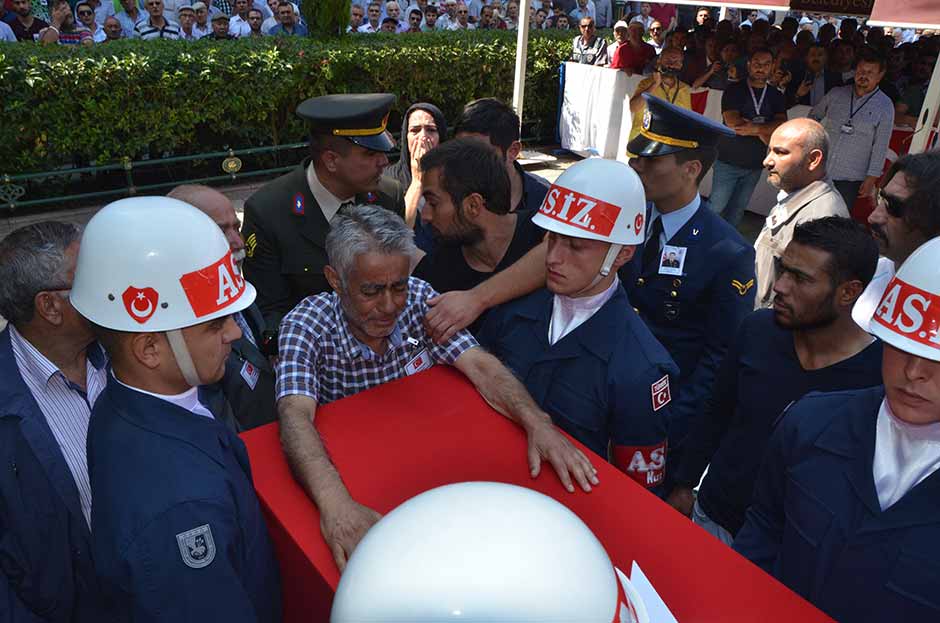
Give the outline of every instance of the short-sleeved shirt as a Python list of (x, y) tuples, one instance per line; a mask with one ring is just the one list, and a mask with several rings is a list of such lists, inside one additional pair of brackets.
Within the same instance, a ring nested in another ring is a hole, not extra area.
[(545, 231), (533, 223), (531, 214), (518, 214), (513, 237), (503, 257), (492, 273), (477, 271), (469, 265), (459, 245), (438, 243), (430, 253), (424, 256), (415, 268), (413, 275), (428, 282), (437, 292), (447, 292), (457, 290), (469, 290), (495, 274), (509, 267), (540, 243), (544, 237)]
[[(648, 91), (652, 95), (686, 109), (692, 111), (691, 102), (691, 89), (689, 85), (684, 82), (677, 80), (676, 86), (668, 89), (664, 83)], [(633, 116), (633, 123), (630, 135), (630, 140), (636, 137), (640, 132), (642, 121), (644, 115), (642, 113)], [(635, 93), (642, 93), (647, 91), (653, 82), (653, 77), (646, 77), (636, 87)], [(645, 102), (642, 110), (646, 110)]]
[[(93, 41), (93, 35), (87, 28), (82, 28), (67, 32), (59, 32), (58, 44), (63, 45), (77, 45), (82, 44), (85, 40)], [(39, 37), (42, 37), (42, 32), (40, 32)]]
[(18, 19), (14, 19), (10, 24), (12, 30), (18, 41), (36, 41), (41, 30), (48, 27), (49, 24), (43, 20), (34, 17), (33, 21), (29, 28), (25, 28)]
[(322, 405), (427, 368), (436, 363), (453, 365), (462, 353), (479, 344), (468, 331), (460, 331), (444, 344), (436, 344), (426, 333), (423, 322), (428, 309), (426, 301), (437, 294), (429, 284), (412, 276), (408, 282), (409, 291), (405, 308), (399, 317), (385, 353), (380, 356), (353, 336), (336, 292), (308, 296), (283, 319), (280, 329), (276, 389), (277, 399), (290, 395), (307, 395)]
[[(766, 85), (766, 90), (752, 88), (745, 79), (740, 82), (727, 87), (722, 96), (722, 113), (729, 111), (738, 111), (744, 119), (750, 121), (757, 117), (762, 117), (769, 124), (778, 114), (786, 113), (786, 105), (785, 96), (773, 86)], [(757, 137), (749, 136), (737, 136), (733, 137), (724, 137), (719, 141), (718, 152), (718, 159), (732, 165), (749, 169), (760, 169), (767, 152), (767, 145)], [(760, 111), (756, 111), (755, 100), (760, 104)], [(766, 94), (761, 102), (762, 93)]]
[(624, 43), (618, 46), (613, 52), (611, 60), (610, 68), (615, 69), (624, 69), (629, 68), (635, 73), (640, 73), (651, 60), (657, 55), (654, 47), (644, 42), (638, 48), (634, 48), (628, 43)]

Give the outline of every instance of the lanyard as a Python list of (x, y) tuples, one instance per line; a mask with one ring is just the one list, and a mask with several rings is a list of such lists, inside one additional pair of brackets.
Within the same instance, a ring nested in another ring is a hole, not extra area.
[(854, 108), (854, 103), (855, 99), (854, 92), (854, 87), (851, 91), (850, 114), (849, 121), (853, 120), (852, 119), (874, 96), (879, 91), (880, 87), (876, 87), (876, 89), (861, 103), (857, 109)]
[(677, 97), (680, 88), (680, 84), (677, 76), (676, 81), (676, 86), (674, 92), (670, 97), (668, 91), (664, 83), (661, 84), (660, 87), (663, 92), (669, 100), (669, 102), (674, 104)]
[(765, 84), (759, 101), (755, 96), (753, 88), (748, 85), (748, 89), (752, 99), (755, 109), (755, 116), (761, 116), (761, 110), (767, 91), (767, 85)]

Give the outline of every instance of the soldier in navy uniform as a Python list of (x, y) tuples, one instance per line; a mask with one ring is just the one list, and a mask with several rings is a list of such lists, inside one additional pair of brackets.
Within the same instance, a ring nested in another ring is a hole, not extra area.
[[(665, 491), (670, 490), (669, 466), (677, 465), (681, 456), (682, 444), (692, 419), (710, 397), (717, 369), (742, 319), (754, 308), (755, 256), (753, 249), (733, 227), (712, 212), (697, 188), (716, 158), (719, 137), (731, 135), (733, 131), (696, 113), (644, 93), (647, 106), (640, 132), (627, 146), (631, 167), (639, 174), (649, 203), (645, 244), (619, 272), (630, 301), (681, 370), (677, 392), (671, 408), (669, 427), (669, 461)], [(681, 268), (664, 267), (661, 258), (671, 252), (682, 258)]]
[(292, 171), (265, 185), (246, 201), (243, 230), (246, 244), (245, 276), (258, 290), (258, 303), (268, 327), (277, 328), (282, 317), (305, 297), (331, 290), (322, 272), (327, 262), (325, 240), (332, 220), (342, 206), (355, 203), (378, 204), (404, 217), (404, 195), (400, 183), (382, 174), (388, 162), (387, 153), (396, 146), (387, 129), (387, 120), (396, 96), (389, 94), (346, 94), (315, 97), (302, 102), (296, 110), (298, 115), (309, 122), (311, 130), (310, 156)]

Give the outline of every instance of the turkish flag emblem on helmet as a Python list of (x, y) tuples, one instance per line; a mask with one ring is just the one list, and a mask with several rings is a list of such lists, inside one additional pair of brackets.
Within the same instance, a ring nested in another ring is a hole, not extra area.
[(143, 324), (147, 322), (155, 313), (159, 298), (158, 292), (154, 289), (149, 287), (143, 288), (137, 288), (133, 286), (129, 286), (122, 294), (122, 298), (126, 310), (131, 317), (138, 323)]

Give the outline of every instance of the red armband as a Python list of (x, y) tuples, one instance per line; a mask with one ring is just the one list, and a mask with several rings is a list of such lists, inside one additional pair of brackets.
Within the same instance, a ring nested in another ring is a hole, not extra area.
[(629, 476), (642, 486), (648, 489), (654, 488), (663, 482), (665, 473), (667, 446), (665, 439), (662, 443), (646, 446), (613, 446), (613, 462), (616, 467)]

